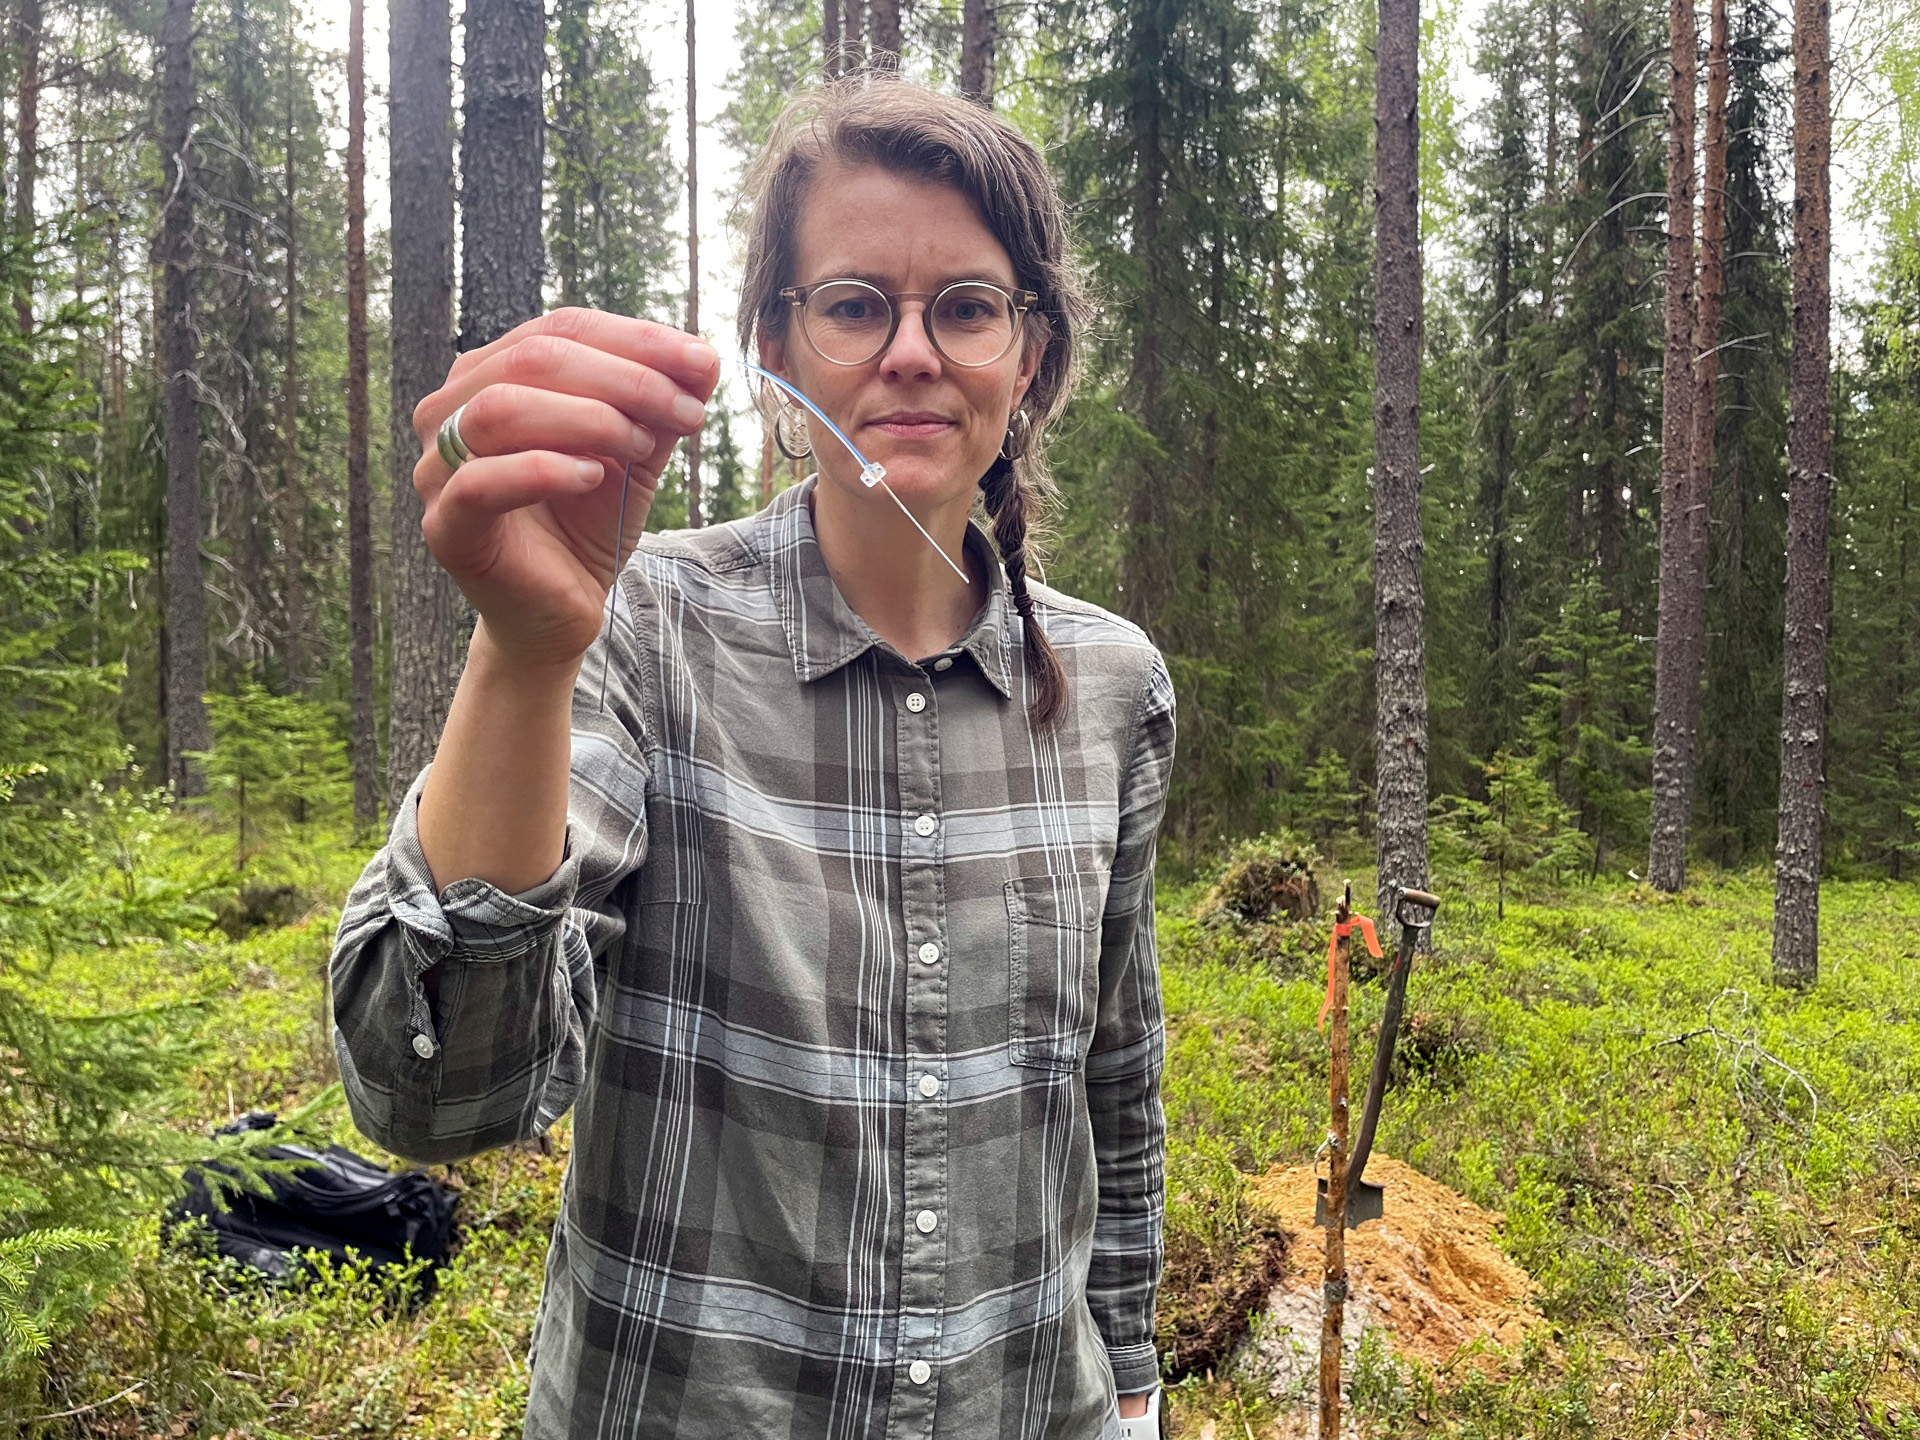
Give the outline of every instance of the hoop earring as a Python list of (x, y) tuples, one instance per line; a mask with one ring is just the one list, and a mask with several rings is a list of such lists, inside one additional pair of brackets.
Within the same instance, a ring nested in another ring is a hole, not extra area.
[[(773, 426), (774, 444), (787, 459), (797, 461), (803, 460), (812, 455), (812, 449), (805, 418), (799, 415), (792, 406), (782, 404), (776, 415)], [(789, 439), (789, 424), (798, 428), (798, 439)]]
[(1015, 411), (1009, 420), (1008, 428), (998, 453), (1000, 457), (1011, 462), (1017, 460), (1026, 454), (1031, 442), (1032, 432), (1032, 423), (1024, 408)]

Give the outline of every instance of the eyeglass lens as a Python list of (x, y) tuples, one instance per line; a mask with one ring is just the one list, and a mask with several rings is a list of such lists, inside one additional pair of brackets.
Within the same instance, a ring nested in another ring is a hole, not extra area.
[[(858, 281), (835, 281), (810, 289), (802, 312), (807, 339), (826, 359), (843, 364), (859, 364), (874, 357), (888, 344), (893, 328), (892, 306), (878, 289)], [(942, 289), (922, 315), (933, 344), (950, 362), (972, 366), (988, 364), (1005, 354), (1015, 339), (1015, 314), (1010, 297), (992, 285), (963, 283)]]

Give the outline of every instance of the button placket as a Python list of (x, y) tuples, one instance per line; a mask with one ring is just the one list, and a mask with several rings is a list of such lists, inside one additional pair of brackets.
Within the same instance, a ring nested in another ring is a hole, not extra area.
[(925, 1103), (939, 1095), (947, 1042), (950, 967), (940, 962), (946, 959), (938, 708), (932, 702), (924, 669), (900, 668), (888, 677), (893, 692), (900, 814), (904, 818), (900, 888), (906, 959), (904, 1053), (902, 1057), (903, 1139), (900, 1314), (896, 1355), (910, 1384), (896, 1387), (887, 1428), (888, 1437), (923, 1437), (930, 1432), (939, 1387), (932, 1382), (940, 1349), (946, 1293), (947, 1128), (945, 1104)]

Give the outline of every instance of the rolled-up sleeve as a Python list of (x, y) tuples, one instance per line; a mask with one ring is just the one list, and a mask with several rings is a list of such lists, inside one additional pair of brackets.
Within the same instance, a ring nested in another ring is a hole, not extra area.
[(1122, 793), (1118, 838), (1102, 929), (1099, 1015), (1086, 1069), (1099, 1195), (1087, 1289), (1090, 1309), (1105, 1342), (1118, 1393), (1150, 1390), (1159, 1378), (1154, 1333), (1155, 1299), (1162, 1269), (1165, 1198), (1165, 1119), (1159, 1094), (1166, 1039), (1156, 947), (1153, 878), (1156, 836), (1165, 808), (1175, 739), (1174, 692), (1163, 659), (1155, 652), (1149, 669)]
[[(613, 897), (619, 881), (639, 867), (646, 853), (645, 801), (651, 764), (634, 692), (641, 687), (617, 655), (606, 707), (599, 705), (599, 646), (589, 652), (574, 699), (568, 821), (562, 862), (552, 876), (532, 889), (512, 895), (479, 878), (460, 879), (437, 891), (418, 837), (417, 802), (431, 766), (417, 777), (395, 815), (387, 843), (368, 863), (344, 905), (329, 966), (333, 1040), (349, 1110), (362, 1133), (396, 1154), (424, 1162), (447, 1162), (544, 1132), (571, 1107), (582, 1083), (599, 990), (597, 962), (624, 933), (623, 911)], [(421, 976), (440, 964), (438, 995), (430, 1001)]]

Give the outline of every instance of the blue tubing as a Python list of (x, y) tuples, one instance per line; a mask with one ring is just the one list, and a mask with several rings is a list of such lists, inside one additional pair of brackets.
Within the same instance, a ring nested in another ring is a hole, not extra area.
[(885, 468), (877, 462), (869, 460), (827, 414), (813, 401), (794, 386), (777, 375), (742, 359), (736, 359), (735, 363), (744, 369), (770, 382), (802, 404), (828, 428), (862, 466), (860, 478), (870, 489), (885, 477)]

